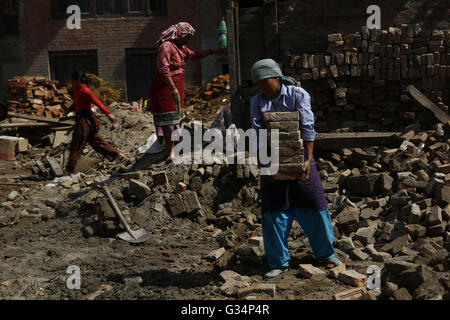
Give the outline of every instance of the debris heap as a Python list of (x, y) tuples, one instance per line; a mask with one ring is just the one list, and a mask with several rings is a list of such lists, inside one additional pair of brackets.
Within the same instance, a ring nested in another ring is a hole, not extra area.
[(48, 78), (39, 76), (18, 76), (8, 80), (8, 103), (10, 111), (15, 112), (31, 114), (51, 118), (59, 118), (66, 108), (70, 107), (73, 101), (71, 96), (68, 92), (67, 88), (63, 87), (59, 89), (55, 88), (59, 81), (49, 80)]

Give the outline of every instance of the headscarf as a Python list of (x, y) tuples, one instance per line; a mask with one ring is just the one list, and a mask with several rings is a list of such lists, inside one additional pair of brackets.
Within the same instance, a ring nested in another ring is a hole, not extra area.
[(281, 70), (279, 66), (274, 60), (270, 59), (264, 59), (256, 62), (252, 67), (251, 72), (251, 77), (254, 84), (260, 80), (268, 79), (269, 78), (282, 77), (283, 75)]
[(171, 26), (163, 32), (162, 32), (158, 41), (157, 40), (157, 45), (160, 46), (163, 42), (171, 40), (179, 40), (189, 35), (193, 35), (195, 34), (195, 30), (189, 23), (185, 22), (181, 22), (179, 23)]

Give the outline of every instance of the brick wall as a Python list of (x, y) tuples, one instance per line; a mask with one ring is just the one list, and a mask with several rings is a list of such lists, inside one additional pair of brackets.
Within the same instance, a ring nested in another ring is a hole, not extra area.
[(381, 27), (386, 28), (392, 25), (411, 24), (420, 23), (424, 30), (441, 29), (450, 29), (450, 2), (446, 0), (380, 0), (376, 1), (370, 0), (325, 0), (309, 1), (285, 0), (278, 3), (278, 13), (280, 40), (280, 48), (285, 51), (306, 52), (326, 51), (327, 47), (327, 34), (338, 32), (344, 34), (352, 33), (359, 29), (361, 25), (365, 25), (369, 14), (365, 13), (369, 5), (379, 5), (381, 12)]
[[(97, 49), (99, 76), (112, 81), (120, 83), (125, 86), (126, 80), (125, 48), (156, 48), (156, 42), (161, 32), (170, 25), (182, 21), (189, 21), (199, 32), (190, 45), (191, 49), (200, 49), (200, 38), (201, 30), (197, 27), (200, 23), (199, 16), (199, 1), (185, 0), (168, 0), (167, 17), (114, 17), (82, 18), (82, 30), (67, 30), (66, 25), (66, 20), (51, 20), (51, 1), (33, 0), (22, 0), (20, 28), (20, 33), (22, 42), (21, 59), (24, 74), (32, 74), (49, 76), (49, 51), (78, 50)], [(201, 66), (200, 61), (189, 61), (186, 70), (187, 85), (194, 84), (199, 85), (201, 81)]]

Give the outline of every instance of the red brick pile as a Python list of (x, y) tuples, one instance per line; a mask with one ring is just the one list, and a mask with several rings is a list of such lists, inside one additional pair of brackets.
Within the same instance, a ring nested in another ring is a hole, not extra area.
[(230, 93), (230, 79), (228, 74), (226, 75), (219, 75), (218, 77), (214, 78), (212, 82), (207, 84), (204, 89), (197, 92), (194, 90), (186, 89), (186, 101), (190, 104), (201, 103), (206, 100), (207, 101), (218, 97), (222, 95)]
[(8, 80), (8, 100), (9, 110), (13, 112), (25, 113), (52, 118), (57, 118), (61, 116), (65, 109), (69, 107), (72, 103), (72, 98), (65, 87), (58, 89), (56, 87), (57, 82), (41, 76), (17, 76), (12, 79)]
[(450, 31), (438, 31), (428, 32), (423, 30), (417, 25), (403, 25), (397, 28), (391, 27), (386, 30), (370, 30), (364, 25), (358, 33), (344, 35), (337, 32), (328, 36), (328, 50), (324, 53), (309, 54), (303, 53), (286, 55), (283, 62), (283, 72), (301, 81), (301, 85), (310, 93), (318, 131), (331, 131), (341, 128), (346, 128), (356, 131), (378, 130), (389, 131), (397, 130), (418, 121), (425, 125), (434, 123), (433, 116), (426, 110), (413, 104), (406, 92), (407, 85), (413, 85), (433, 101), (443, 112), (448, 112), (448, 103), (450, 96)]

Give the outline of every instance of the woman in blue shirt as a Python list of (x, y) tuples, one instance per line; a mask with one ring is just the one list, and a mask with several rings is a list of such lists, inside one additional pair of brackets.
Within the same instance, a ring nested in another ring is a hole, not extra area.
[(302, 179), (275, 182), (268, 176), (261, 175), (260, 193), (262, 205), (262, 223), (264, 243), (266, 258), (271, 270), (265, 277), (275, 277), (288, 268), (289, 264), (289, 257), (287, 240), (295, 217), (308, 238), (315, 256), (320, 260), (336, 266), (343, 263), (334, 256), (336, 251), (333, 246), (334, 236), (332, 223), (319, 173), (313, 157), (313, 147), (316, 134), (314, 127), (314, 118), (311, 107), (309, 94), (302, 88), (292, 85), (285, 85), (281, 82), (283, 75), (278, 65), (273, 59), (265, 59), (257, 62), (253, 65), (251, 73), (253, 80), (260, 92), (251, 99), (251, 115), (252, 127), (257, 130), (266, 128), (263, 119), (263, 112), (286, 112), (299, 111), (301, 119), (301, 134), (304, 144), (305, 153), (304, 174)]

